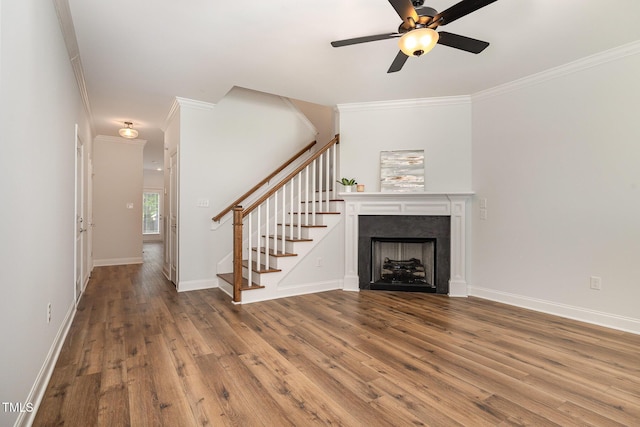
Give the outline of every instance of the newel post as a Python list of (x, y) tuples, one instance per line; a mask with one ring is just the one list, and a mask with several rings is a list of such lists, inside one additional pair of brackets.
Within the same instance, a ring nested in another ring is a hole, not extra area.
[(233, 275), (234, 279), (233, 290), (233, 302), (241, 302), (242, 271), (242, 255), (243, 249), (242, 245), (243, 237), (243, 210), (242, 206), (238, 205), (233, 208)]

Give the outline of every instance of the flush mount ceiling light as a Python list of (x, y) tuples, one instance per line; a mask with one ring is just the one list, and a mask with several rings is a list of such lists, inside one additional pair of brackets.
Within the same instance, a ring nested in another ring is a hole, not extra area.
[(408, 56), (421, 56), (421, 55), (429, 52), (439, 40), (439, 35), (435, 30), (428, 28), (417, 28), (403, 34), (398, 43), (401, 51)]
[(132, 122), (124, 122), (125, 127), (120, 129), (119, 132), (120, 136), (124, 138), (131, 139), (136, 138), (138, 135), (138, 131), (134, 130), (132, 127)]

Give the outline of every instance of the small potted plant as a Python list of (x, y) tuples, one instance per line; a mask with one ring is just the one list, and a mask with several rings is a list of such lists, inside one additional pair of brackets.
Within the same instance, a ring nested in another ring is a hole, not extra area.
[(345, 193), (346, 192), (351, 192), (353, 187), (357, 184), (355, 178), (348, 179), (343, 177), (341, 180), (337, 181), (339, 183), (343, 185)]

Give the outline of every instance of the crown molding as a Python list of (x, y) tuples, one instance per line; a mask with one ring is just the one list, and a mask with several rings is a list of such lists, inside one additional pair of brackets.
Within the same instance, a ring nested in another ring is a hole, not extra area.
[(144, 146), (147, 142), (147, 140), (137, 139), (127, 139), (120, 137), (111, 136), (103, 135), (97, 135), (94, 140), (94, 142), (102, 142), (122, 144), (127, 145), (140, 146)]
[(174, 118), (176, 114), (179, 110), (180, 105), (175, 97), (170, 107), (169, 111), (165, 120), (164, 126), (160, 129), (164, 132), (168, 129), (169, 125)]
[(161, 129), (164, 133), (180, 108), (186, 107), (203, 110), (213, 110), (216, 104), (179, 97), (175, 97), (170, 108), (164, 125)]
[(74, 26), (69, 5), (68, 0), (54, 0), (54, 4), (60, 27), (68, 54), (72, 67), (78, 87), (84, 109), (87, 115), (90, 128), (91, 134), (95, 135), (94, 121), (93, 117), (82, 64)]
[(217, 105), (212, 103), (185, 98), (179, 97), (175, 97), (176, 101), (180, 107), (186, 107), (204, 110), (212, 110)]
[(602, 52), (559, 66), (489, 89), (475, 93), (471, 95), (472, 100), (475, 101), (497, 96), (532, 86), (551, 80), (614, 61), (640, 53), (640, 41), (636, 41)]
[(471, 103), (471, 96), (464, 95), (464, 96), (437, 97), (433, 98), (425, 98), (401, 100), (383, 101), (343, 104), (339, 104), (336, 106), (339, 112), (367, 111), (378, 110), (383, 110), (426, 107), (458, 105), (467, 105)]

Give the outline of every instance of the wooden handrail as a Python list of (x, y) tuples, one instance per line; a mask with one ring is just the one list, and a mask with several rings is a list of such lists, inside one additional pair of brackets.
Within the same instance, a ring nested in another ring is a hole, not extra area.
[(313, 141), (293, 156), (265, 178), (258, 183), (248, 191), (237, 199), (215, 216), (211, 219), (214, 221), (219, 222), (223, 216), (232, 210), (243, 201), (279, 173), (291, 164), (303, 154), (307, 151), (311, 149), (318, 141)]
[(328, 150), (332, 146), (339, 143), (339, 133), (333, 139), (297, 168), (268, 191), (249, 207), (242, 211), (243, 218), (255, 209), (275, 193), (299, 173)]

